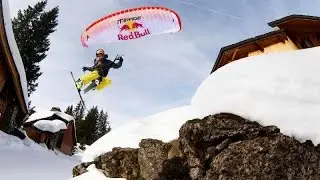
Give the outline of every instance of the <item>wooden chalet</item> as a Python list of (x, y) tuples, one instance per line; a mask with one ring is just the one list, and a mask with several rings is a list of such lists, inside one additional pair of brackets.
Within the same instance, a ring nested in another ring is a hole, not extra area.
[(268, 25), (274, 29), (273, 31), (251, 38), (247, 39), (231, 45), (221, 48), (215, 63), (212, 70), (210, 74), (217, 70), (219, 68), (233, 61), (250, 56), (253, 56), (270, 53), (290, 51), (300, 49), (310, 48), (315, 47), (320, 45), (320, 17), (311, 16), (303, 15), (291, 15), (268, 23)]
[(53, 107), (50, 111), (46, 112), (36, 112), (29, 117), (24, 124), (23, 127), (27, 134), (29, 138), (40, 144), (42, 143), (47, 145), (48, 149), (57, 150), (67, 155), (72, 155), (75, 147), (77, 143), (76, 134), (75, 119), (71, 116), (62, 112), (59, 108)]
[(0, 0), (0, 130), (9, 133), (12, 131), (12, 127), (16, 127), (19, 128), (23, 123), (28, 113), (28, 104), (27, 83), (25, 71), (23, 64), (13, 33), (10, 15), (9, 8), (8, 0)]

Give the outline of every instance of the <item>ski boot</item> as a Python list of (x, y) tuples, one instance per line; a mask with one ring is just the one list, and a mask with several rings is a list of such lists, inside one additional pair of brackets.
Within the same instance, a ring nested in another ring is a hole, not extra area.
[(83, 87), (83, 83), (79, 78), (76, 82), (76, 87), (78, 91), (79, 92), (80, 92), (82, 87)]
[(99, 85), (101, 81), (98, 79), (97, 80), (96, 78), (95, 83), (97, 86)]
[(93, 82), (91, 83), (95, 83), (97, 85), (93, 88), (91, 89), (94, 90), (95, 90), (97, 86), (101, 83), (102, 79), (102, 77), (100, 76), (96, 79), (91, 81)]

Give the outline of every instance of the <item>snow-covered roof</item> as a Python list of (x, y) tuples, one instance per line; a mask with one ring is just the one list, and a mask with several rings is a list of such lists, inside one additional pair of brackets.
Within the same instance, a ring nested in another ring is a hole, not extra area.
[(74, 117), (62, 112), (56, 111), (50, 111), (42, 110), (38, 112), (36, 112), (29, 117), (25, 122), (30, 122), (41, 119), (45, 119), (54, 116), (52, 115), (56, 115), (67, 121), (71, 121), (74, 120)]
[(11, 54), (12, 54), (13, 60), (19, 74), (20, 81), (21, 87), (23, 92), (24, 100), (26, 107), (28, 107), (28, 100), (27, 81), (25, 71), (21, 56), (20, 55), (18, 47), (16, 42), (15, 39), (12, 27), (8, 0), (2, 0), (2, 9), (4, 22), (5, 32), (6, 30), (6, 35), (10, 50)]
[[(30, 116), (28, 118), (24, 123), (26, 123), (36, 121), (33, 125), (39, 129), (43, 131), (49, 131), (54, 133), (58, 131), (62, 128), (62, 125), (61, 124), (56, 122), (56, 120), (51, 118), (51, 117), (55, 115), (65, 120), (64, 122), (60, 120), (60, 121), (64, 123), (65, 129), (67, 129), (67, 123), (65, 122), (69, 122), (72, 121), (74, 129), (74, 133), (73, 135), (75, 139), (75, 142), (77, 142), (76, 132), (76, 128), (75, 121), (74, 117), (68, 114), (61, 112), (53, 110), (42, 110), (34, 113)], [(52, 122), (47, 122), (50, 121)], [(48, 129), (50, 130), (45, 130)]]
[(66, 122), (64, 122), (60, 120), (40, 120), (36, 122), (35, 121), (34, 126), (37, 128), (43, 131), (48, 131), (54, 133), (61, 131), (59, 130), (67, 129), (67, 127), (65, 123)]

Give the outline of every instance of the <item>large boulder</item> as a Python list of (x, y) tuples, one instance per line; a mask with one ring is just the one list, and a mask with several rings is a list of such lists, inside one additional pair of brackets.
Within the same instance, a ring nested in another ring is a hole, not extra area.
[[(115, 148), (111, 151), (96, 158), (94, 162), (97, 168), (102, 170), (107, 177), (121, 177), (131, 180), (135, 179), (166, 180), (216, 179), (320, 179), (320, 146), (314, 146), (310, 140), (302, 143), (292, 137), (284, 136), (276, 126), (263, 126), (256, 122), (248, 120), (234, 114), (225, 113), (208, 116), (202, 119), (196, 119), (187, 121), (180, 129), (178, 138), (169, 142), (164, 142), (154, 139), (142, 139), (137, 149), (131, 148)], [(78, 175), (86, 171), (82, 165), (78, 171), (76, 171)]]
[(247, 120), (235, 115), (226, 113), (224, 114), (219, 114), (212, 116), (205, 117), (204, 119), (199, 119), (191, 120), (185, 123), (181, 128), (179, 132), (180, 139), (183, 153), (187, 157), (187, 161), (190, 168), (190, 177), (193, 179), (203, 178), (210, 165), (211, 159), (221, 152), (228, 148), (229, 144), (241, 141), (245, 141), (256, 138), (260, 136), (267, 136), (275, 133), (279, 133), (279, 129), (273, 126), (264, 127), (255, 122)]

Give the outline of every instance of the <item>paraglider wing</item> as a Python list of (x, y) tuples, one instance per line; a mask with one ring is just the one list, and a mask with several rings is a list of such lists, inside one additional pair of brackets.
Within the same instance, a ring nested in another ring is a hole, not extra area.
[(177, 32), (181, 30), (181, 22), (180, 18), (176, 12), (167, 8), (163, 7), (157, 7), (151, 6), (149, 7), (144, 7), (128, 9), (113, 13), (102, 18), (94, 22), (86, 28), (81, 37), (81, 42), (84, 47), (87, 47), (93, 44), (109, 43), (123, 41), (138, 39), (146, 36), (157, 35), (168, 33), (173, 33)]

